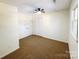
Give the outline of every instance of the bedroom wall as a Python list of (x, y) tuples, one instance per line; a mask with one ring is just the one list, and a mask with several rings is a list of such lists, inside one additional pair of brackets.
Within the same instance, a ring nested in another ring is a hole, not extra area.
[(68, 42), (68, 28), (69, 24), (68, 26), (69, 22), (69, 17), (68, 10), (61, 10), (63, 11), (58, 11), (49, 13), (41, 14), (34, 14), (33, 17), (33, 34), (39, 35), (42, 36), (53, 39), (64, 42)]
[(0, 58), (12, 52), (18, 48), (19, 48), (18, 34), (18, 19), (17, 16), (18, 18), (17, 12), (18, 14), (17, 9), (15, 6), (13, 6), (3, 3), (0, 2)]
[(19, 39), (26, 37), (30, 35), (32, 35), (32, 15), (29, 13), (24, 13), (20, 12), (18, 13), (19, 23)]

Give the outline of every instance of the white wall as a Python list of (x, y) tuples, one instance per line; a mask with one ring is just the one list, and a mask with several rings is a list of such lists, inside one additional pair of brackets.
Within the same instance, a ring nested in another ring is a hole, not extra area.
[(39, 35), (49, 38), (54, 39), (60, 41), (67, 42), (68, 38), (68, 29), (69, 19), (68, 15), (69, 17), (68, 12), (68, 10), (62, 10), (64, 11), (50, 12), (52, 13), (38, 14), (34, 14), (33, 17), (33, 34)]
[(26, 37), (32, 34), (32, 15), (28, 13), (24, 13), (20, 12), (18, 13), (19, 23), (19, 39)]
[(69, 31), (70, 29), (69, 41), (69, 46), (71, 59), (78, 59), (78, 43), (77, 43), (75, 38), (73, 37), (72, 30), (72, 23), (71, 23), (74, 18), (73, 17), (73, 12), (72, 12), (75, 7), (77, 4), (77, 0), (73, 0), (70, 8), (70, 27)]
[(18, 17), (17, 12), (17, 8), (13, 6), (3, 3), (0, 2), (0, 58), (4, 56), (17, 49), (18, 48), (19, 48), (18, 34), (18, 20), (17, 15)]

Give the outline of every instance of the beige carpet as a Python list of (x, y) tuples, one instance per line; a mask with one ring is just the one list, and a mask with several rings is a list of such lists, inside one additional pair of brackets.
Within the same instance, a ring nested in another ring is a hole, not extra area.
[(20, 40), (20, 49), (19, 49), (8, 55), (1, 59), (70, 59), (69, 57), (69, 53), (68, 50), (69, 52), (68, 48), (68, 44), (66, 43), (61, 42), (53, 40), (38, 36), (34, 35), (27, 37)]

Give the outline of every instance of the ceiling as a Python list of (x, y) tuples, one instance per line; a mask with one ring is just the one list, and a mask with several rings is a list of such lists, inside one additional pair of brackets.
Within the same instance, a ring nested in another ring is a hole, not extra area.
[(57, 11), (65, 9), (68, 9), (70, 5), (71, 0), (56, 0), (56, 3), (53, 2), (53, 0), (0, 0), (0, 2), (2, 2), (13, 5), (17, 6), (19, 11), (26, 12), (33, 12), (35, 8), (41, 8), (46, 9), (44, 10), (49, 12), (50, 11)]

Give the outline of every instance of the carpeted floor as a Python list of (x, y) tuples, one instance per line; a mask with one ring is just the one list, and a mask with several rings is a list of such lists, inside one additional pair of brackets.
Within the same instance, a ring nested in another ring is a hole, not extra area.
[(61, 42), (53, 40), (38, 36), (34, 35), (27, 37), (20, 40), (20, 48), (12, 53), (8, 55), (1, 59), (70, 59), (68, 51), (69, 51), (68, 48), (68, 44), (66, 43)]

